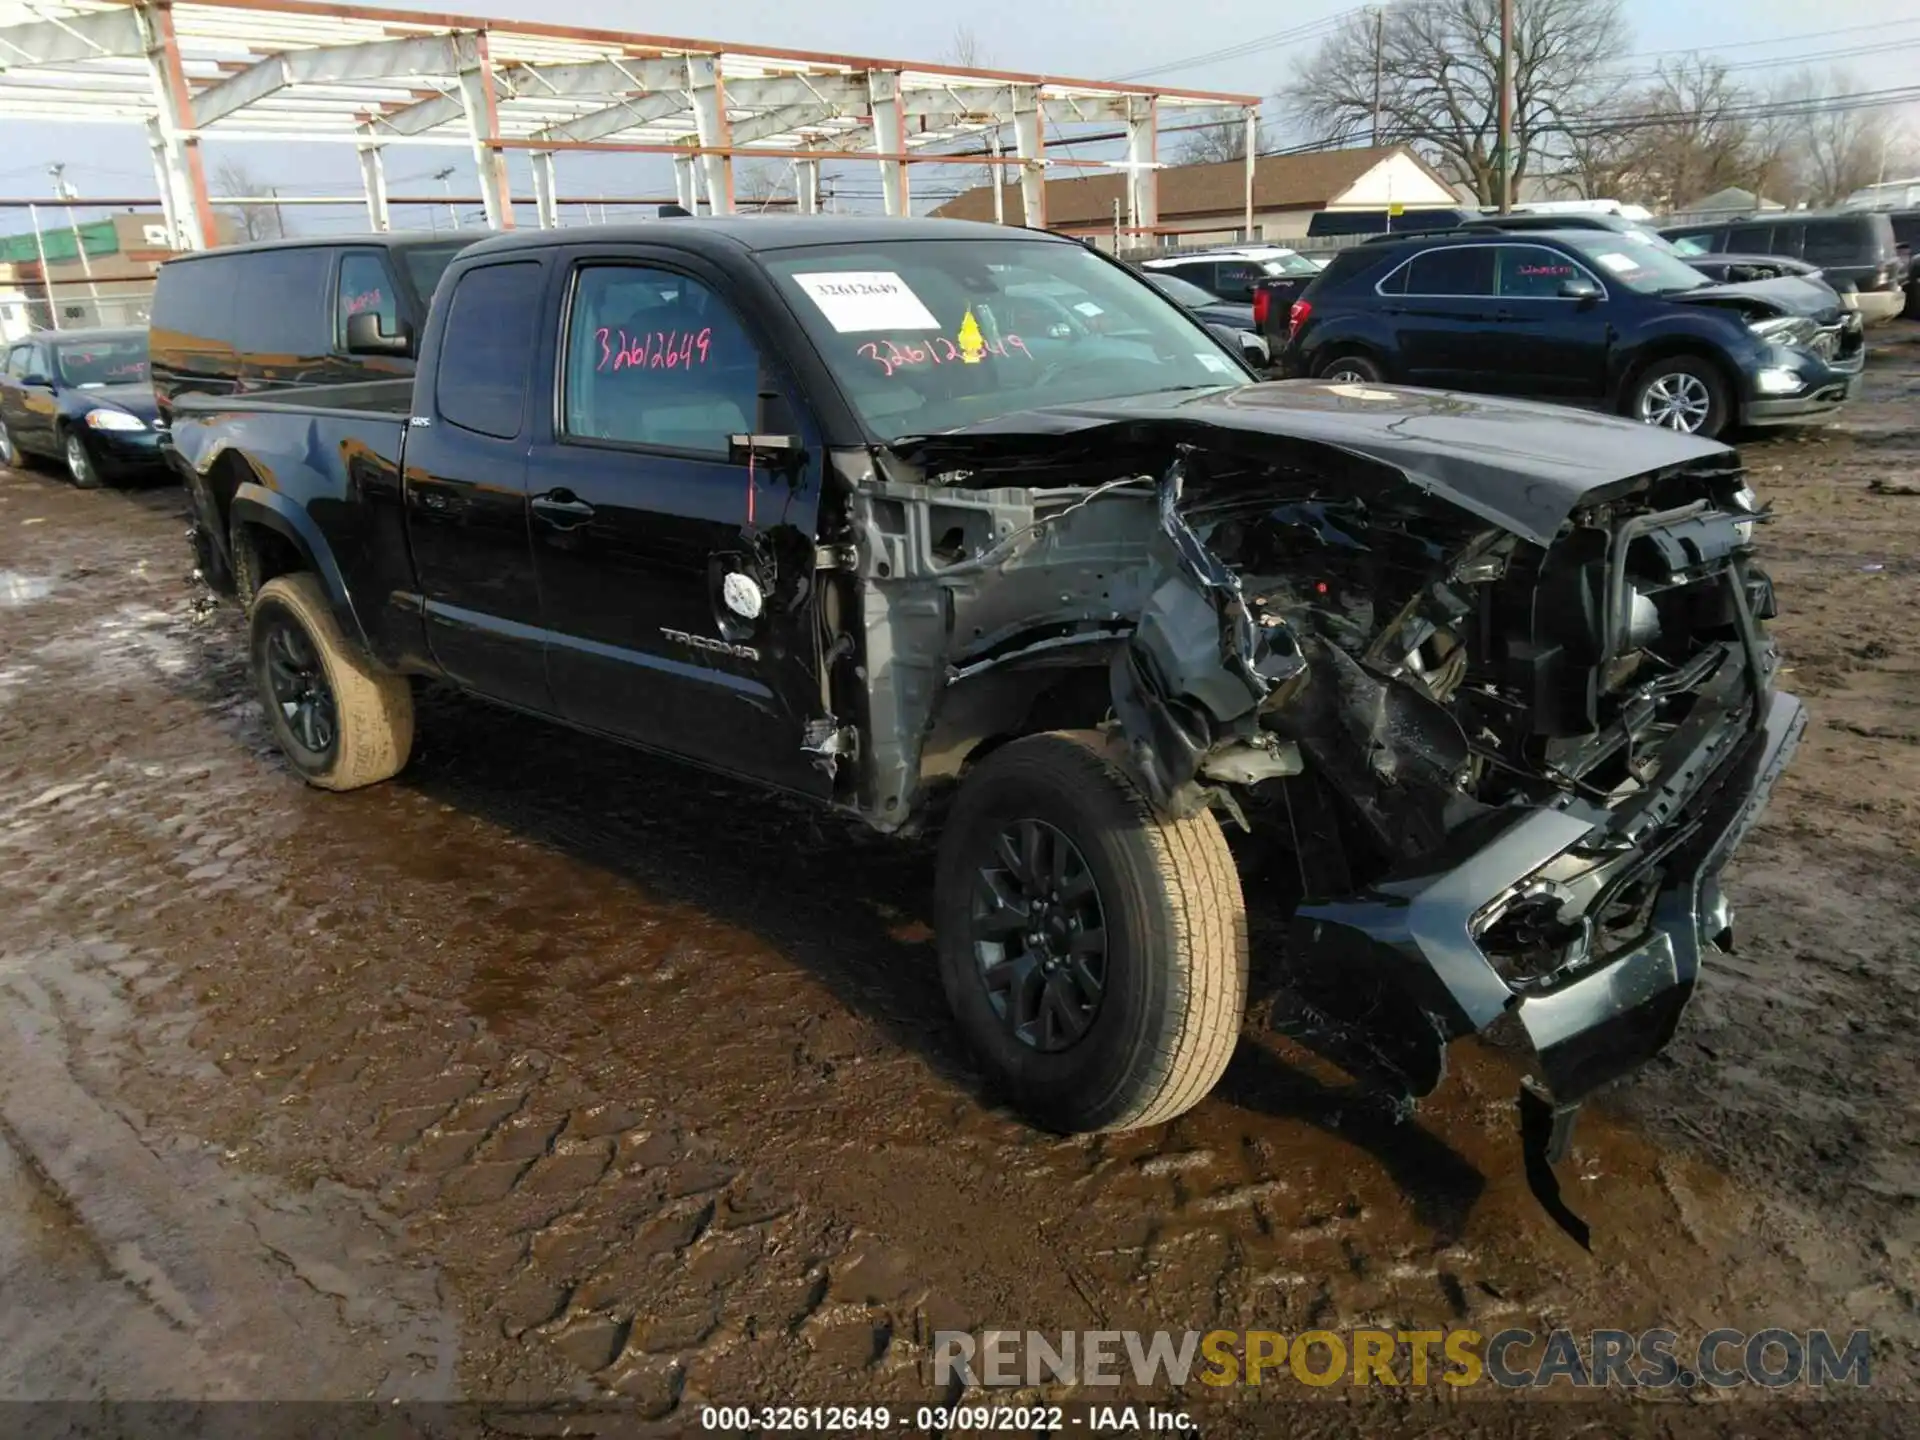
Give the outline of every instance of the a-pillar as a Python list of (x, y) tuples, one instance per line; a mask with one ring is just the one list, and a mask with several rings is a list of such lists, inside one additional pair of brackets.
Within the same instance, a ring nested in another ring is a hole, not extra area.
[(902, 159), (886, 157), (904, 155), (906, 148), (906, 128), (900, 76), (897, 72), (875, 71), (868, 75), (869, 100), (874, 132), (875, 147), (882, 157), (879, 161), (883, 210), (888, 216), (903, 217), (909, 213), (909, 188), (906, 163)]
[(1046, 225), (1046, 204), (1044, 162), (1044, 122), (1040, 86), (1014, 85), (1013, 90), (1013, 113), (1016, 153), (1020, 161), (1020, 184), (1024, 225), (1033, 229), (1044, 229)]
[(717, 215), (733, 213), (733, 180), (730, 133), (725, 105), (724, 88), (717, 55), (690, 55), (688, 59), (688, 89), (692, 98), (698, 139), (703, 152), (700, 158), (705, 177), (709, 212)]

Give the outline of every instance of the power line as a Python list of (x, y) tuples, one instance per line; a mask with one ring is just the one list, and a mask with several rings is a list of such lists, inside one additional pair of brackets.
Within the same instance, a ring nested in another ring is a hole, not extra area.
[(1331, 30), (1348, 18), (1363, 12), (1369, 6), (1355, 6), (1292, 28), (1257, 37), (1212, 51), (1167, 62), (1113, 78), (1120, 81), (1129, 81), (1239, 59), (1309, 35), (1319, 30)]
[(1680, 47), (1672, 49), (1630, 53), (1619, 58), (1624, 60), (1657, 58), (1663, 56), (1715, 52), (1723, 50), (1760, 47), (1867, 31), (1882, 32), (1890, 28), (1920, 24), (1920, 17), (1887, 21), (1760, 39), (1719, 43), (1709, 46)]

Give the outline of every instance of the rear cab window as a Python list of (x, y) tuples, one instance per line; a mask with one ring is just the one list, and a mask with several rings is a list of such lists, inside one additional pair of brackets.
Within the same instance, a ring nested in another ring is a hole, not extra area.
[(441, 419), (460, 428), (497, 439), (514, 439), (522, 430), (542, 302), (544, 267), (537, 261), (509, 261), (468, 269), (457, 278), (440, 338), (435, 380), (435, 407)]

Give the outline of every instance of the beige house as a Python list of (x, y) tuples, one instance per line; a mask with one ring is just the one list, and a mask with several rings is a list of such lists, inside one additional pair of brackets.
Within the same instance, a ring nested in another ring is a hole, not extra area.
[(11, 340), (32, 330), (146, 325), (156, 268), (173, 253), (164, 217), (156, 212), (132, 211), (73, 226), (49, 227), (43, 211), (39, 237), (30, 230), (0, 237), (0, 340)]
[[(1182, 245), (1284, 241), (1305, 236), (1310, 219), (1318, 211), (1405, 208), (1409, 210), (1459, 205), (1457, 195), (1438, 173), (1407, 148), (1396, 146), (1257, 157), (1254, 169), (1252, 234), (1246, 232), (1246, 168), (1244, 160), (1170, 166), (1157, 171), (1158, 235), (1162, 243)], [(1126, 223), (1127, 175), (1119, 169), (1046, 182), (1046, 223), (1051, 230), (1100, 238)], [(955, 198), (932, 212), (942, 217), (992, 221), (995, 217), (992, 188), (982, 185)], [(1017, 184), (1002, 188), (1002, 213), (1016, 223), (1023, 210)]]

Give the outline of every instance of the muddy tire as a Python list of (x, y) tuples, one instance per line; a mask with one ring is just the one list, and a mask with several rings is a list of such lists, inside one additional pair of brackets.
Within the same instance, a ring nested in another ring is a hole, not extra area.
[(15, 444), (3, 418), (0, 418), (0, 468), (19, 469), (24, 468), (26, 463), (25, 457)]
[(940, 844), (936, 906), (941, 978), (958, 1024), (994, 1086), (1037, 1124), (1065, 1133), (1136, 1128), (1173, 1119), (1210, 1093), (1238, 1041), (1247, 992), (1246, 923), (1238, 875), (1217, 822), (1209, 812), (1174, 821), (1158, 814), (1116, 760), (1104, 737), (1088, 732), (1055, 732), (1018, 739), (990, 755), (962, 784)]
[(406, 678), (381, 669), (341, 632), (317, 576), (300, 572), (270, 580), (255, 594), (249, 613), (249, 655), (256, 688), (279, 747), (302, 777), (317, 787), (343, 792), (388, 779), (404, 767), (411, 749), (414, 721), (411, 689)]

